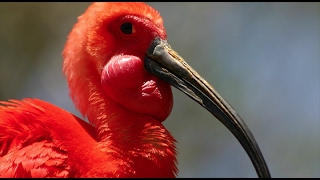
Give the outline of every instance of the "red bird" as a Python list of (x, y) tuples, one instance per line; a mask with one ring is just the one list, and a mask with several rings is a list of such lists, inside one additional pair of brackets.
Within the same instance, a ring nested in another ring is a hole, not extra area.
[(222, 122), (235, 136), (246, 150), (254, 165), (259, 177), (270, 177), (269, 171), (258, 146), (251, 133), (242, 120), (223, 98), (175, 52), (171, 48), (166, 40), (166, 34), (160, 14), (153, 8), (143, 3), (92, 3), (83, 15), (79, 17), (69, 36), (63, 52), (63, 71), (68, 83), (70, 95), (78, 110), (89, 120), (90, 124), (56, 106), (38, 99), (31, 99), (2, 101), (0, 108), (0, 177), (175, 177), (177, 173), (175, 140), (162, 123), (170, 114), (173, 104), (171, 85), (179, 89), (208, 110)]

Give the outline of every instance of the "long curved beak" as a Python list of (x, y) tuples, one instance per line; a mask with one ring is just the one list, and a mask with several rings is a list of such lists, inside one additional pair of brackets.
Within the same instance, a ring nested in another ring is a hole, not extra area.
[(255, 168), (257, 173), (260, 178), (269, 178), (271, 177), (266, 163), (258, 145), (249, 129), (244, 122), (232, 107), (219, 95), (217, 91), (194, 70), (176, 53), (166, 41), (159, 38), (157, 38), (151, 43), (144, 61), (144, 68), (150, 73), (169, 83), (190, 97), (210, 112), (231, 131), (243, 147), (249, 156)]

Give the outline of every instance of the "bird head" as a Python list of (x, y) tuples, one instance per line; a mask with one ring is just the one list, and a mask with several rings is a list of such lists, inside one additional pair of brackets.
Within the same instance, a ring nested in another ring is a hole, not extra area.
[[(173, 102), (171, 89), (169, 84), (147, 72), (144, 68), (144, 58), (149, 46), (156, 37), (166, 40), (166, 34), (160, 14), (153, 8), (143, 3), (93, 3), (82, 16), (79, 17), (77, 22), (70, 34), (63, 53), (64, 61), (64, 65), (63, 69), (68, 81), (71, 96), (77, 106), (84, 115), (88, 108), (87, 103), (83, 103), (85, 98), (89, 98), (99, 89), (104, 91), (103, 95), (109, 97), (121, 105), (130, 110), (138, 113), (150, 115), (161, 121), (165, 120), (171, 112)], [(91, 85), (91, 89), (87, 87)], [(84, 86), (82, 89), (81, 84)]]
[(136, 113), (151, 116), (161, 122), (167, 118), (171, 111), (173, 102), (171, 85), (183, 92), (210, 112), (231, 131), (245, 149), (254, 165), (259, 177), (270, 177), (266, 163), (258, 146), (251, 132), (237, 113), (214, 89), (211, 85), (207, 82), (195, 71), (175, 52), (167, 42), (163, 21), (159, 13), (149, 6), (143, 3), (93, 3), (83, 15), (79, 17), (77, 23), (72, 30), (69, 36), (63, 52), (64, 61), (63, 70), (68, 82), (71, 97), (82, 114), (90, 117), (90, 114), (101, 114), (95, 118), (88, 119), (94, 124), (105, 116), (102, 111), (108, 109), (106, 102), (114, 101), (120, 106)]

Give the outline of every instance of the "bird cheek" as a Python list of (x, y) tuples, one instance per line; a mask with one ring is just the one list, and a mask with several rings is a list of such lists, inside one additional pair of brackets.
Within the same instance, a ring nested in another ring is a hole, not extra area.
[(102, 76), (101, 77), (102, 81), (104, 84), (108, 84), (114, 87), (116, 87), (120, 89), (131, 89), (135, 88), (140, 87), (143, 81), (144, 72), (145, 73), (141, 59), (135, 56), (123, 55), (119, 55), (111, 58), (111, 59), (105, 66), (102, 72)]
[(104, 66), (101, 76), (101, 84), (106, 94), (107, 95), (116, 102), (120, 104), (130, 110), (142, 114), (147, 114), (156, 117), (159, 121), (163, 121), (167, 118), (171, 111), (173, 103), (172, 93), (170, 85), (145, 71), (142, 60), (139, 57), (126, 55), (119, 55), (114, 57)]

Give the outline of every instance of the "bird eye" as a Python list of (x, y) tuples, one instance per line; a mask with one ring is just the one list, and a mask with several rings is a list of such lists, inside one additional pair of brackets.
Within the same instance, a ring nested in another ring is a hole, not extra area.
[(127, 34), (132, 34), (136, 32), (135, 28), (132, 23), (126, 22), (124, 23), (123, 23), (120, 27), (122, 33)]

